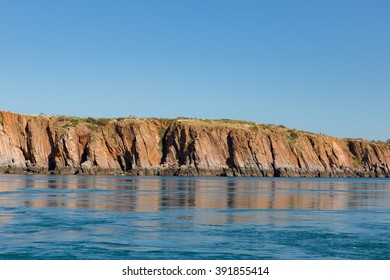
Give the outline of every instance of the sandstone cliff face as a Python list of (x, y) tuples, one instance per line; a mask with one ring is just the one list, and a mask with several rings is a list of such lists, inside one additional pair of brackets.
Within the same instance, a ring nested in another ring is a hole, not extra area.
[(294, 177), (390, 177), (390, 145), (359, 140), (347, 140), (274, 126), (236, 121), (220, 121), (181, 119), (172, 120), (158, 119), (82, 119), (67, 117), (28, 116), (6, 112), (0, 112), (0, 173), (21, 173), (26, 172), (64, 174), (119, 174), (142, 175), (219, 176), (254, 176), (269, 177), (273, 176)]

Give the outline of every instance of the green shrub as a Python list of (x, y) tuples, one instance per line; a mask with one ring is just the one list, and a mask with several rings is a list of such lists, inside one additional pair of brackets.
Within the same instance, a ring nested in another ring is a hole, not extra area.
[(355, 157), (353, 157), (353, 161), (352, 164), (354, 168), (359, 168), (362, 164), (362, 162), (360, 161), (361, 160)]
[(89, 117), (85, 119), (87, 120), (86, 121), (91, 125), (99, 126), (103, 126), (107, 125), (110, 121), (110, 119), (106, 118), (93, 118)]
[(80, 120), (81, 119), (73, 118), (69, 120), (70, 125), (73, 127), (77, 126), (79, 124)]
[(253, 124), (250, 128), (252, 131), (257, 132), (259, 131), (259, 129), (257, 125), (255, 124)]
[(291, 131), (291, 129), (289, 135), (289, 139), (291, 142), (295, 142), (296, 140), (299, 136), (299, 134), (294, 131)]
[(95, 131), (98, 129), (98, 126), (93, 124), (88, 124), (87, 126), (90, 130)]

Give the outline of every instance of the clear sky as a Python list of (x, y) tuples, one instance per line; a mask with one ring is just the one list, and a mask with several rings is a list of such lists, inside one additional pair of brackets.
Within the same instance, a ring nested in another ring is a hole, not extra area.
[(133, 115), (140, 117), (165, 117), (228, 118), (283, 125), (299, 129), (341, 137), (359, 137), (371, 140), (387, 140), (390, 136), (390, 1), (386, 0), (235, 0), (140, 0), (136, 1), (114, 0), (0, 0), (0, 109), (26, 114), (69, 115), (85, 117), (122, 117)]

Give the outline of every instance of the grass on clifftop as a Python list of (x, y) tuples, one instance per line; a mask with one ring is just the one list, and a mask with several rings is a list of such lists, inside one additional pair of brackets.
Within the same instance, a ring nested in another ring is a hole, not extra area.
[[(105, 126), (111, 122), (119, 122), (133, 120), (153, 120), (162, 122), (164, 125), (169, 126), (175, 123), (186, 123), (189, 125), (211, 127), (227, 127), (237, 129), (245, 129), (257, 132), (261, 129), (265, 129), (274, 132), (287, 132), (289, 140), (293, 142), (301, 135), (309, 134), (311, 135), (331, 137), (320, 133), (316, 133), (289, 128), (288, 128), (283, 125), (263, 124), (250, 121), (226, 119), (201, 119), (184, 117), (170, 118), (140, 118), (130, 115), (129, 117), (107, 118), (82, 118), (70, 116), (55, 116), (56, 121), (61, 124), (63, 128), (76, 127), (82, 124), (95, 131), (100, 127)], [(343, 138), (347, 141), (361, 141), (383, 145), (390, 145), (390, 138), (386, 141), (374, 140), (366, 140), (359, 138)], [(0, 124), (2, 121), (0, 118)]]
[(58, 116), (56, 120), (63, 125), (64, 128), (73, 127), (77, 127), (78, 125), (85, 124), (89, 128), (92, 130), (96, 130), (98, 127), (107, 125), (111, 120), (112, 119), (104, 118), (89, 118), (91, 117), (86, 118), (82, 118), (65, 116)]
[(253, 130), (258, 132), (258, 126), (261, 125), (254, 122), (237, 120), (223, 119), (218, 119), (214, 120), (210, 119), (202, 119), (182, 117), (178, 117), (176, 118), (142, 118), (145, 120), (155, 120), (160, 121), (166, 125), (171, 125), (175, 123), (186, 123), (194, 126), (198, 126), (215, 127), (222, 126), (234, 128), (245, 128)]
[(112, 118), (82, 118), (70, 116), (56, 116), (56, 121), (61, 124), (63, 128), (76, 127), (80, 125), (85, 125), (92, 130), (96, 130), (100, 127), (104, 126), (112, 122), (120, 122), (130, 120), (154, 120), (162, 122), (165, 125), (169, 126), (175, 123), (186, 123), (193, 126), (218, 127), (225, 127), (237, 129), (245, 129), (257, 132), (261, 129), (267, 129), (273, 131), (285, 130), (289, 129), (282, 125), (277, 126), (275, 125), (260, 124), (255, 122), (239, 120), (223, 119), (202, 119), (182, 117), (172, 118), (137, 118), (133, 116), (128, 117)]
[(188, 123), (192, 125), (198, 125), (212, 127), (222, 126), (234, 128), (250, 128), (259, 125), (254, 122), (237, 120), (223, 119), (212, 120), (206, 119), (194, 119), (182, 118), (178, 118), (174, 121)]

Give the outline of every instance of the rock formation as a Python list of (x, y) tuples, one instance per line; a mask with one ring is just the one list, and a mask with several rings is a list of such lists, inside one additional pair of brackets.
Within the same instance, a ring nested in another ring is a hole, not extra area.
[(353, 139), (340, 139), (320, 134), (314, 134), (284, 127), (228, 120), (168, 119), (101, 119), (65, 117), (30, 116), (0, 111), (0, 173), (100, 174), (161, 175), (196, 176), (324, 177), (390, 177), (390, 144)]

